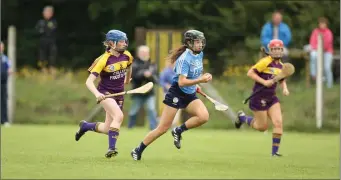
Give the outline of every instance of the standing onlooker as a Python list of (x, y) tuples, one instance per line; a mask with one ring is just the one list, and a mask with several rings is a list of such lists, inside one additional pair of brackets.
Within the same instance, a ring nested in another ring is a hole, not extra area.
[(317, 46), (318, 46), (317, 40), (318, 42), (318, 35), (321, 34), (323, 38), (323, 46), (324, 56), (323, 60), (324, 64), (324, 71), (327, 82), (327, 87), (330, 88), (333, 86), (333, 75), (332, 71), (333, 55), (333, 35), (331, 31), (328, 27), (328, 21), (325, 17), (320, 17), (318, 21), (319, 24), (317, 29), (316, 27), (311, 34), (310, 39), (310, 49), (311, 47), (310, 56), (310, 73), (313, 79), (315, 80), (316, 76)]
[[(148, 46), (138, 46), (137, 53), (137, 57), (134, 61), (132, 67), (132, 84), (133, 88), (137, 88), (149, 82), (157, 83), (157, 79), (156, 75), (157, 69), (155, 64), (151, 63), (150, 58), (150, 50)], [(147, 105), (147, 111), (149, 119), (150, 125), (151, 130), (155, 129), (157, 125), (157, 114), (155, 105), (156, 101), (155, 102), (154, 87), (151, 91), (145, 94), (136, 94), (132, 95), (132, 106), (129, 113), (129, 121), (128, 128), (132, 128), (135, 125), (138, 113), (142, 106), (145, 104)]]
[(283, 41), (284, 45), (284, 55), (282, 59), (283, 62), (288, 62), (288, 55), (289, 53), (287, 48), (289, 44), (291, 41), (291, 32), (289, 27), (286, 23), (282, 22), (282, 16), (281, 12), (277, 11), (275, 11), (272, 15), (272, 20), (271, 22), (267, 22), (263, 27), (261, 33), (261, 42), (262, 46), (266, 49), (267, 53), (269, 51), (267, 46), (272, 39), (279, 39)]
[(6, 126), (10, 126), (10, 124), (8, 121), (8, 116), (7, 112), (8, 107), (7, 103), (8, 97), (8, 91), (7, 87), (8, 77), (9, 76), (11, 72), (9, 59), (8, 58), (4, 53), (4, 51), (5, 47), (3, 42), (0, 43), (1, 61), (2, 59), (1, 66), (1, 124), (3, 124)]
[(36, 29), (38, 32), (40, 36), (39, 55), (39, 60), (38, 65), (43, 68), (47, 65), (49, 67), (50, 71), (54, 65), (55, 67), (55, 62), (57, 54), (56, 35), (57, 22), (56, 21), (53, 17), (54, 13), (54, 8), (51, 6), (45, 6), (43, 10), (43, 19), (39, 20), (36, 25)]
[(164, 68), (160, 74), (160, 84), (162, 87), (165, 94), (166, 94), (172, 83), (173, 78), (175, 74), (174, 69), (173, 71), (174, 65), (174, 64), (169, 63), (171, 62), (167, 62), (167, 64), (165, 68)]
[[(167, 62), (168, 63), (167, 65), (160, 74), (160, 85), (162, 86), (164, 93), (165, 94), (166, 94), (168, 90), (171, 86), (173, 79), (173, 78), (175, 75), (175, 71), (173, 70), (174, 66), (174, 64)], [(181, 116), (181, 109), (179, 109), (173, 121), (172, 125), (174, 128), (179, 121)]]

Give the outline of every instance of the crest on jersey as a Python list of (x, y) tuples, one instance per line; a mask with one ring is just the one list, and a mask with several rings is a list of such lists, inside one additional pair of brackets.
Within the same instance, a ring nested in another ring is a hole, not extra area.
[(109, 65), (108, 69), (111, 71), (115, 71), (115, 66), (113, 65)]

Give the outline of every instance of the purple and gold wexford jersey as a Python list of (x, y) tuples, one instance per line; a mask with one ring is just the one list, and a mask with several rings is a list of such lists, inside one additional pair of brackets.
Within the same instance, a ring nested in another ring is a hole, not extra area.
[(110, 52), (106, 51), (106, 52), (96, 59), (93, 63), (88, 70), (89, 72), (93, 74), (97, 77), (99, 75), (101, 79), (98, 85), (98, 90), (102, 93), (107, 92), (112, 93), (116, 93), (124, 91), (124, 84), (125, 74), (127, 70), (131, 65), (133, 61), (133, 58), (131, 54), (127, 51), (125, 51), (117, 57), (111, 54)]
[[(269, 56), (267, 56), (258, 61), (252, 68), (260, 77), (266, 80), (272, 79), (278, 74), (282, 71), (283, 63), (280, 61), (275, 61)], [(276, 92), (277, 82), (270, 87), (265, 89), (258, 94), (258, 96), (272, 96), (276, 94)], [(253, 88), (253, 91), (255, 91), (263, 86), (263, 85), (257, 82), (255, 82), (255, 84)]]

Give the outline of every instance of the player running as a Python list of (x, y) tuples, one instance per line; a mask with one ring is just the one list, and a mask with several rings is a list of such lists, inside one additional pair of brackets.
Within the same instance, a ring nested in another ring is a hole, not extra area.
[(176, 49), (166, 58), (172, 62), (170, 63), (176, 63), (174, 70), (176, 74), (173, 79), (173, 83), (167, 93), (163, 102), (165, 106), (162, 113), (160, 122), (157, 128), (147, 134), (147, 135), (138, 147), (132, 150), (131, 155), (134, 160), (140, 160), (143, 152), (145, 148), (162, 135), (171, 127), (174, 118), (179, 108), (180, 109), (186, 109), (187, 112), (193, 116), (180, 126), (173, 129), (171, 133), (174, 139), (174, 144), (179, 150), (181, 147), (181, 141), (182, 133), (190, 129), (198, 127), (207, 122), (209, 118), (209, 114), (205, 106), (201, 100), (196, 97), (196, 84), (209, 82), (212, 78), (212, 74), (206, 73), (201, 76), (203, 69), (203, 50), (205, 46), (205, 38), (202, 32), (195, 30), (190, 30), (184, 33), (184, 43), (180, 48)]
[[(272, 81), (275, 75), (280, 73), (283, 65), (281, 61), (283, 54), (284, 46), (282, 40), (274, 39), (269, 42), (268, 46), (269, 52), (269, 56), (263, 58), (250, 69), (246, 75), (256, 82), (253, 88), (253, 93), (260, 87), (264, 86), (268, 87), (262, 91), (251, 98), (249, 104), (249, 108), (253, 111), (254, 117), (250, 116), (246, 116), (243, 111), (238, 111), (238, 118), (235, 123), (236, 128), (239, 129), (241, 125), (245, 123), (254, 129), (261, 131), (266, 131), (268, 127), (267, 122), (268, 115), (272, 121), (273, 125), (273, 131), (272, 156), (281, 156), (278, 152), (279, 147), (283, 131), (282, 122), (282, 116), (280, 104), (275, 92), (277, 84)], [(289, 94), (288, 88), (285, 80), (280, 81), (280, 85), (283, 91), (283, 95), (288, 96)]]
[[(86, 81), (86, 86), (95, 96), (106, 111), (105, 123), (99, 122), (92, 123), (84, 121), (84, 120), (80, 122), (78, 131), (76, 132), (75, 139), (77, 141), (88, 131), (93, 131), (99, 133), (108, 134), (109, 142), (109, 149), (105, 155), (108, 159), (118, 154), (116, 147), (116, 142), (119, 135), (119, 131), (123, 120), (123, 114), (122, 109), (124, 100), (123, 96), (118, 96), (110, 98), (105, 98), (105, 94), (111, 94), (124, 91), (124, 85), (129, 83), (131, 76), (131, 66), (133, 59), (132, 55), (126, 50), (128, 43), (128, 39), (125, 32), (117, 30), (110, 30), (106, 35), (104, 43), (106, 50), (101, 56), (96, 59), (88, 70), (91, 73)], [(101, 79), (96, 89), (94, 82), (99, 75)]]

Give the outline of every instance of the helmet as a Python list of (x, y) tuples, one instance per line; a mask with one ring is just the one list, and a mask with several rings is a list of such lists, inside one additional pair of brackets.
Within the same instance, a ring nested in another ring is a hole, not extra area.
[(195, 52), (193, 49), (194, 45), (194, 41), (197, 40), (202, 40), (203, 46), (202, 44), (202, 48), (201, 50), (196, 52), (196, 53), (200, 53), (205, 47), (206, 43), (206, 39), (205, 38), (204, 33), (197, 30), (189, 30), (184, 33), (184, 38), (183, 42), (186, 47), (191, 49), (191, 50)]
[(269, 54), (272, 58), (279, 59), (283, 57), (284, 53), (284, 44), (282, 40), (276, 39), (274, 39), (270, 41), (268, 45), (269, 53)]
[[(113, 41), (115, 43), (119, 42), (117, 41), (125, 40), (127, 44), (128, 47), (128, 39), (126, 33), (123, 32), (118, 30), (111, 30), (106, 34), (105, 41)], [(123, 49), (119, 49), (115, 48), (115, 50), (119, 51), (123, 51), (127, 48), (126, 47)]]

